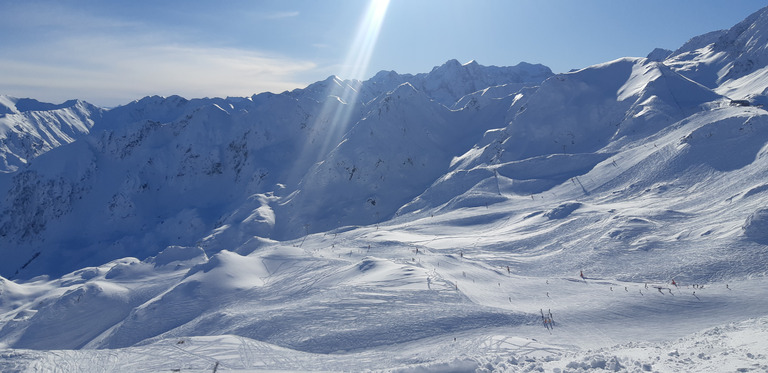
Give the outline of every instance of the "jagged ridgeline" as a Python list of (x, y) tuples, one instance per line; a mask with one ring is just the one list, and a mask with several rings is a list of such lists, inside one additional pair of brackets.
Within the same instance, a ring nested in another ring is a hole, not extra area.
[[(43, 273), (61, 274), (84, 265), (94, 265), (125, 256), (147, 257), (170, 245), (202, 245), (215, 251), (257, 236), (283, 240), (350, 224), (369, 224), (393, 217), (398, 208), (419, 194), (450, 167), (450, 160), (466, 151), (487, 130), (505, 125), (504, 113), (515, 91), (535, 86), (554, 74), (545, 66), (522, 63), (512, 67), (482, 66), (474, 62), (463, 65), (453, 60), (426, 73), (414, 75), (383, 71), (365, 82), (342, 80), (333, 76), (304, 88), (279, 94), (265, 93), (243, 98), (189, 100), (179, 97), (148, 97), (107, 111), (77, 100), (55, 105), (2, 96), (2, 157), (6, 160), (0, 182), (4, 197), (0, 206), (0, 236), (3, 240), (0, 276), (27, 277)], [(74, 144), (46, 152), (77, 140)]]
[[(2, 96), (4, 173), (0, 176), (0, 235), (2, 239), (0, 275), (18, 279), (43, 274), (59, 275), (86, 266), (124, 257), (147, 258), (172, 245), (203, 247), (209, 253), (240, 247), (255, 238), (283, 241), (343, 227), (359, 226), (524, 199), (534, 203), (528, 214), (579, 201), (581, 211), (598, 206), (612, 212), (605, 202), (645, 198), (654, 191), (700, 190), (700, 201), (740, 200), (740, 195), (750, 195), (725, 209), (733, 212), (729, 225), (703, 231), (720, 231), (724, 246), (744, 237), (751, 243), (762, 240), (754, 227), (762, 223), (761, 203), (762, 178), (765, 111), (757, 107), (765, 100), (766, 32), (764, 12), (757, 12), (731, 29), (696, 37), (676, 51), (654, 50), (648, 58), (625, 58), (555, 76), (546, 66), (523, 63), (509, 67), (483, 66), (473, 61), (463, 65), (453, 59), (427, 73), (413, 75), (384, 71), (363, 82), (332, 77), (295, 91), (240, 98), (191, 99), (152, 96), (107, 111), (77, 100), (58, 105)], [(616, 224), (583, 231), (591, 237), (590, 246), (646, 248), (673, 244), (668, 238), (681, 233), (663, 232), (669, 219), (685, 216), (704, 218), (714, 213), (701, 207), (693, 210), (673, 197), (649, 212), (616, 215)], [(554, 199), (537, 201), (536, 196)]]

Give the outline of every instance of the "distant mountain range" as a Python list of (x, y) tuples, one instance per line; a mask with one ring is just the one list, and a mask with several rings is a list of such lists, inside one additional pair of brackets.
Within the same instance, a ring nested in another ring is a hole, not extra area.
[(104, 110), (96, 107), (83, 101), (73, 100), (57, 105), (41, 102), (31, 99), (21, 99), (0, 95), (0, 171), (5, 173), (15, 171), (27, 164), (30, 160), (58, 146), (69, 143), (88, 133), (95, 122), (99, 120)]
[[(234, 235), (236, 240), (255, 235), (282, 240), (343, 225), (373, 223), (391, 217), (398, 208), (419, 194), (447, 169), (451, 158), (462, 154), (486, 130), (504, 125), (503, 106), (511, 94), (527, 86), (534, 87), (554, 74), (545, 66), (522, 63), (512, 67), (486, 67), (473, 62), (463, 65), (453, 59), (425, 74), (409, 75), (383, 71), (365, 82), (346, 80), (333, 76), (304, 88), (278, 94), (265, 93), (246, 98), (185, 99), (180, 97), (148, 97), (107, 111), (77, 100), (58, 105), (2, 96), (6, 168), (0, 184), (6, 198), (0, 205), (0, 236), (5, 242), (0, 274), (13, 277), (26, 273), (60, 273), (86, 263), (94, 264), (122, 256), (148, 256), (171, 244), (192, 245)], [(465, 96), (472, 97), (472, 109), (448, 109)], [(492, 114), (480, 113), (480, 102), (493, 102)], [(74, 144), (41, 157), (48, 150), (77, 140)]]
[(483, 66), (473, 61), (463, 65), (453, 59), (427, 73), (413, 75), (384, 70), (365, 82), (334, 77), (282, 94), (265, 93), (243, 98), (191, 99), (153, 96), (107, 110), (76, 100), (55, 106), (30, 99), (0, 98), (3, 166), (0, 185), (5, 197), (0, 204), (1, 275), (13, 278), (47, 273), (56, 275), (124, 256), (147, 257), (170, 245), (199, 245), (214, 252), (259, 237), (281, 241), (345, 226), (374, 224), (402, 214), (467, 205), (477, 194), (497, 194), (490, 201), (507, 200), (505, 193), (524, 195), (542, 193), (586, 173), (632, 144), (648, 144), (676, 123), (708, 114), (733, 99), (756, 104), (766, 101), (765, 12), (758, 12), (732, 28), (696, 37), (676, 51), (655, 50), (648, 58), (626, 58), (555, 76), (546, 66), (523, 63), (510, 67)]

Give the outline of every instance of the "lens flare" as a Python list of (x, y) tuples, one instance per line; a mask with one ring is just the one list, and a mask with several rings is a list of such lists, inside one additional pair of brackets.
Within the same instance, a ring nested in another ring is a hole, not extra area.
[(344, 80), (337, 77), (333, 77), (325, 81), (327, 85), (323, 105), (317, 117), (313, 119), (313, 124), (301, 157), (304, 162), (318, 162), (328, 154), (340, 141), (351, 125), (350, 121), (353, 114), (362, 110), (362, 103), (359, 96), (360, 79), (367, 71), (389, 4), (390, 0), (371, 0), (358, 26), (357, 31), (346, 56), (340, 75), (345, 78), (355, 78), (350, 80)]
[[(390, 0), (372, 0), (369, 5), (358, 27), (355, 38), (350, 47), (344, 63), (344, 68), (341, 73), (343, 78), (357, 78), (362, 79), (368, 68), (386, 13)], [(322, 111), (333, 111), (331, 122), (331, 127), (321, 149), (321, 155), (326, 153), (334, 141), (338, 141), (352, 123), (349, 123), (351, 116), (360, 107), (359, 96), (360, 81), (355, 80), (350, 81), (339, 81), (339, 86), (333, 87), (329, 93), (338, 97), (340, 102), (333, 102), (336, 100), (328, 100)]]
[(357, 78), (362, 78), (366, 72), (378, 38), (387, 10), (389, 4), (389, 0), (372, 0), (359, 26), (355, 39), (352, 44), (345, 61), (345, 65), (349, 71), (342, 72), (344, 77)]

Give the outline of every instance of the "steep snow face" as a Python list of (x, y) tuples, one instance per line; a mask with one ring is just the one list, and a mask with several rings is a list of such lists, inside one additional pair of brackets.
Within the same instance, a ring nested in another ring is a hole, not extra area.
[(567, 154), (593, 152), (603, 148), (611, 141), (627, 137), (647, 136), (675, 120), (700, 109), (700, 105), (720, 98), (714, 92), (671, 71), (661, 64), (643, 59), (622, 59), (588, 68), (576, 72), (558, 75), (547, 80), (538, 90), (511, 110), (518, 110), (505, 130), (507, 137), (501, 141), (504, 145), (501, 151), (495, 149), (494, 162), (505, 162), (549, 154), (563, 153)]
[(727, 31), (717, 31), (694, 38), (667, 58), (664, 63), (687, 77), (734, 99), (743, 99), (762, 94), (768, 85), (764, 77), (766, 73), (763, 69), (768, 63), (768, 8), (763, 8), (750, 16)]
[(550, 79), (525, 102), (520, 105), (514, 118), (506, 130), (510, 134), (504, 154), (498, 160), (513, 160), (546, 154), (594, 152), (604, 147), (612, 140), (618, 140), (625, 136), (644, 137), (672, 122), (700, 109), (702, 104), (719, 99), (718, 95), (702, 86), (675, 73), (658, 63), (642, 59), (623, 59), (584, 69), (577, 72), (559, 75)]
[(474, 61), (462, 65), (456, 60), (451, 60), (442, 65), (434, 67), (430, 72), (413, 75), (408, 74), (400, 75), (392, 71), (383, 71), (363, 83), (364, 96), (371, 99), (390, 91), (407, 82), (433, 100), (449, 108), (456, 108), (455, 103), (466, 95), (483, 90), (489, 87), (511, 84), (515, 91), (526, 86), (537, 86), (546, 79), (553, 75), (552, 71), (547, 67), (540, 64), (519, 63), (518, 65), (509, 67), (483, 66)]
[(0, 96), (0, 172), (6, 173), (15, 171), (27, 164), (34, 158), (56, 147), (72, 142), (88, 133), (95, 122), (99, 120), (104, 111), (85, 102), (73, 100), (58, 105), (40, 102), (32, 99), (20, 99), (7, 96)]
[[(215, 227), (220, 218), (254, 194), (273, 190), (275, 184), (291, 176), (284, 162), (309, 144), (310, 126), (307, 122), (311, 116), (297, 101), (286, 96), (259, 97), (259, 102), (235, 100), (231, 105), (206, 104), (193, 107), (195, 103), (172, 97), (165, 106), (151, 97), (151, 105), (130, 107), (106, 116), (112, 119), (128, 113), (144, 112), (144, 116), (161, 120), (181, 115), (168, 123), (148, 120), (125, 123), (119, 126), (112, 122), (100, 123), (90, 136), (39, 160), (39, 164), (0, 180), (0, 186), (5, 197), (0, 215), (0, 232), (7, 243), (2, 249), (6, 258), (0, 266), (8, 276), (27, 270), (39, 273), (55, 273), (57, 269), (102, 262), (124, 256), (147, 257), (172, 244), (192, 245)], [(296, 167), (308, 167), (312, 160), (298, 160), (290, 164)], [(308, 110), (316, 115), (320, 104), (314, 103)], [(320, 118), (317, 131), (321, 131), (324, 119)]]
[(493, 86), (511, 83), (528, 83), (532, 85), (537, 85), (552, 75), (551, 70), (545, 66), (522, 63), (512, 67), (481, 66), (475, 60), (463, 65), (456, 60), (452, 60), (441, 66), (436, 67), (429, 73), (425, 75), (421, 74), (415, 77), (423, 76), (422, 82), (417, 82), (415, 86), (438, 102), (450, 107), (459, 99), (465, 95), (474, 92)]
[(277, 237), (293, 237), (310, 232), (326, 231), (337, 226), (371, 224), (392, 216), (398, 208), (420, 193), (448, 169), (451, 160), (478, 139), (480, 132), (503, 124), (497, 115), (495, 120), (477, 121), (482, 116), (481, 111), (493, 111), (496, 105), (505, 106), (504, 100), (484, 108), (477, 107), (472, 109), (473, 118), (466, 113), (448, 110), (445, 106), (433, 101), (410, 84), (406, 83), (370, 104), (366, 116), (356, 124), (338, 145), (324, 160), (311, 168), (293, 195), (280, 203), (276, 210), (283, 220), (277, 222)]
[(500, 177), (511, 181), (517, 194), (540, 193), (588, 171), (598, 163), (606, 159), (624, 144), (646, 138), (693, 113), (705, 109), (708, 103), (716, 102), (722, 98), (712, 91), (672, 71), (662, 64), (645, 59), (626, 58), (549, 78), (537, 90), (520, 91), (508, 113), (510, 121), (506, 127), (486, 133), (486, 137), (471, 150), (455, 160), (453, 169), (402, 212), (429, 206), (435, 207), (476, 185), (482, 190), (488, 188), (498, 195)]

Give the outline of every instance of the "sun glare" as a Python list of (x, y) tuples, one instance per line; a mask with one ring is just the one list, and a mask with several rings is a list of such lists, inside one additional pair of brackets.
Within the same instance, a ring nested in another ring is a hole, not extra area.
[(345, 60), (345, 69), (346, 71), (342, 72), (344, 78), (358, 78), (362, 79), (367, 69), (387, 11), (390, 0), (372, 0), (369, 5), (365, 14), (358, 27), (356, 35)]
[[(341, 75), (341, 79), (364, 79), (364, 75), (367, 71), (386, 13), (390, 0), (371, 0), (365, 13), (358, 26), (355, 38), (349, 48)], [(359, 98), (358, 87), (345, 85), (342, 93), (339, 97), (346, 105), (337, 106), (333, 121), (335, 125), (343, 128), (349, 126), (348, 122)]]
[(313, 127), (313, 133), (309, 141), (315, 145), (308, 143), (303, 150), (306, 157), (313, 157), (315, 162), (321, 160), (338, 142), (351, 125), (350, 120), (354, 112), (360, 109), (359, 94), (359, 83), (355, 81), (343, 81), (343, 79), (363, 79), (367, 71), (387, 10), (390, 0), (371, 0), (359, 23), (355, 36), (348, 50), (344, 64), (339, 73), (340, 79), (330, 82), (326, 94), (326, 98)]

